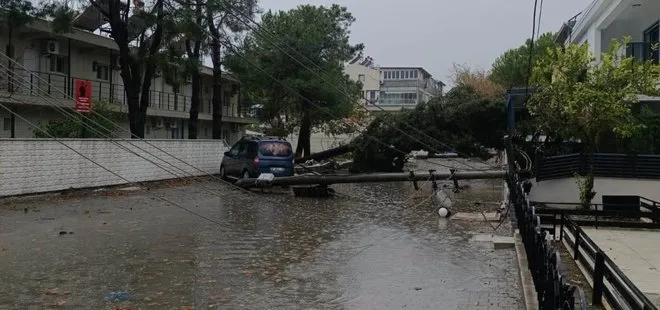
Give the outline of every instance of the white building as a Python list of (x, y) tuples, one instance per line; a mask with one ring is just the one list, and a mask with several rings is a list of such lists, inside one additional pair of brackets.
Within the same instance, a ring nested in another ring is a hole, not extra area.
[[(108, 101), (115, 110), (125, 112), (127, 108), (125, 94), (117, 60), (118, 48), (113, 40), (93, 33), (92, 29), (81, 29), (85, 24), (75, 23), (76, 27), (71, 33), (53, 34), (48, 21), (37, 20), (31, 24), (16, 30), (13, 37), (14, 55), (17, 63), (11, 76), (5, 68), (9, 58), (4, 54), (0, 54), (0, 62), (3, 66), (0, 72), (0, 100), (29, 121), (37, 124), (64, 119), (63, 115), (49, 105), (55, 104), (70, 109), (74, 108), (73, 89), (76, 80), (91, 81), (92, 101)], [(154, 77), (149, 94), (148, 121), (145, 128), (146, 138), (167, 139), (178, 139), (187, 138), (191, 90), (191, 84), (183, 85), (177, 94), (161, 77)], [(223, 138), (230, 143), (242, 137), (246, 125), (257, 122), (250, 112), (239, 107), (239, 95), (240, 83), (229, 74), (224, 74), (223, 123)], [(210, 68), (203, 68), (198, 135), (200, 139), (211, 138), (211, 125), (212, 73)], [(0, 138), (32, 138), (35, 130), (27, 123), (0, 108)], [(3, 52), (8, 44), (7, 32), (0, 32), (0, 44)], [(8, 96), (10, 80), (14, 80), (11, 97)], [(117, 131), (118, 136), (130, 137), (126, 131)], [(128, 117), (121, 125), (128, 129)]]
[(606, 52), (612, 39), (620, 40), (627, 36), (631, 37), (631, 42), (626, 48), (626, 53), (641, 59), (652, 59), (658, 63), (658, 54), (657, 50), (652, 49), (652, 45), (659, 42), (660, 1), (654, 0), (594, 0), (576, 20), (570, 21), (563, 25), (557, 37), (560, 42), (565, 44), (574, 43), (578, 44), (588, 42), (592, 51), (599, 61), (601, 52)]
[(419, 67), (379, 67), (381, 81), (380, 94), (378, 102), (379, 106), (393, 106), (401, 108), (410, 108), (422, 103), (428, 102), (431, 98), (442, 95), (445, 84), (432, 78), (431, 74), (423, 68)]
[(398, 111), (415, 107), (418, 104), (427, 102), (432, 98), (443, 94), (444, 83), (432, 78), (431, 74), (421, 67), (380, 67), (375, 65), (371, 57), (357, 57), (345, 66), (345, 72), (354, 80), (362, 82), (363, 86), (363, 97), (360, 104), (366, 104), (369, 110), (374, 111), (379, 111), (383, 110), (392, 111)]

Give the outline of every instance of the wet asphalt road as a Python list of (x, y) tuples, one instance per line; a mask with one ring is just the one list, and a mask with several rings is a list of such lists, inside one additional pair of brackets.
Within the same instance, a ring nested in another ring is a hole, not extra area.
[[(333, 187), (344, 195), (329, 200), (294, 198), (286, 194), (248, 194), (211, 181), (132, 192), (111, 191), (81, 196), (47, 198), (24, 202), (5, 202), (0, 209), (0, 309), (519, 309), (523, 306), (514, 249), (492, 250), (492, 244), (472, 242), (473, 234), (494, 232), (487, 223), (439, 219), (426, 197), (429, 191), (414, 192), (411, 185), (402, 183), (347, 185)], [(466, 198), (492, 200), (500, 196), (494, 183), (473, 187), (475, 191)], [(131, 300), (121, 303), (104, 302), (106, 292), (127, 290)], [(206, 219), (158, 200), (150, 193), (189, 208)], [(498, 230), (498, 235), (511, 233), (506, 224)]]

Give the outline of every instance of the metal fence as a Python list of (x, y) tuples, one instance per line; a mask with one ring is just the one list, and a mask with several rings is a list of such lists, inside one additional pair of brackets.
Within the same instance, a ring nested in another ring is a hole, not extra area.
[(658, 309), (653, 304), (631, 281), (611, 259), (588, 236), (569, 216), (562, 216), (563, 224), (573, 237), (574, 241), (562, 233), (562, 237), (569, 245), (573, 251), (574, 259), (582, 264), (591, 278), (593, 285), (592, 303), (595, 305), (603, 305), (603, 297), (612, 309), (640, 309), (649, 310)]
[(528, 267), (532, 275), (537, 293), (538, 301), (540, 309), (587, 309), (588, 305), (583, 291), (578, 287), (568, 284), (564, 276), (560, 273), (561, 259), (560, 253), (556, 250), (553, 242), (547, 238), (547, 232), (541, 229), (540, 218), (536, 215), (534, 207), (529, 205), (529, 201), (525, 198), (522, 186), (512, 183), (511, 197), (514, 202), (517, 223), (528, 259)]
[[(21, 95), (37, 96), (41, 97), (45, 96), (54, 99), (68, 100), (74, 97), (73, 90), (77, 77), (72, 77), (61, 73), (32, 71), (15, 68), (10, 72), (0, 69), (0, 91), (6, 91)], [(149, 106), (153, 109), (184, 112), (189, 112), (192, 98), (191, 96), (169, 91), (162, 91), (151, 89), (148, 94)], [(82, 79), (90, 81), (92, 90), (91, 97), (93, 101), (102, 101), (123, 106), (127, 105), (127, 100), (123, 83), (112, 83), (107, 80), (96, 80)], [(230, 103), (233, 96), (226, 90), (223, 96), (222, 114), (227, 117), (250, 118), (255, 118), (258, 111), (254, 108), (246, 106), (239, 106)], [(212, 99), (210, 95), (200, 94), (200, 100), (199, 113), (212, 113)]]
[[(608, 210), (603, 210), (603, 204), (592, 204), (590, 209), (583, 209), (580, 204), (537, 202), (531, 202), (539, 207), (533, 207), (543, 230), (551, 231), (554, 235), (559, 227), (559, 240), (565, 241), (568, 246), (572, 251), (573, 258), (582, 265), (593, 284), (592, 305), (602, 305), (605, 299), (612, 309), (658, 309), (647, 298), (628, 278), (621, 270), (583, 230), (580, 226), (607, 226), (649, 228), (660, 229), (660, 225), (656, 222), (660, 216), (658, 203), (644, 198), (640, 198), (641, 206), (626, 206), (630, 209)], [(642, 221), (636, 222), (623, 219), (640, 218), (643, 217), (651, 219), (652, 223)]]
[[(660, 155), (645, 155), (623, 154), (595, 153), (593, 157), (594, 176), (601, 177), (634, 178), (660, 179)], [(535, 175), (537, 181), (560, 178), (571, 177), (576, 174), (586, 174), (590, 166), (590, 155), (582, 153), (571, 154), (547, 157), (537, 156), (535, 167)]]

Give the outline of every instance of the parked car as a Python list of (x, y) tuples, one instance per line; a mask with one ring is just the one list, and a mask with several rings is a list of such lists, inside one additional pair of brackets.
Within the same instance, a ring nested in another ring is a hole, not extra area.
[(283, 138), (271, 137), (246, 136), (234, 144), (229, 151), (225, 152), (221, 163), (220, 172), (222, 178), (232, 177), (247, 178), (255, 178), (264, 173), (271, 173), (277, 177), (294, 175), (294, 156), (291, 144)]

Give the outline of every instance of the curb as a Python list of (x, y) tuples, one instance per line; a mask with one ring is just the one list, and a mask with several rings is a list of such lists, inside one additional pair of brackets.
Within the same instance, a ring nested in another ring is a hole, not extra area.
[(520, 275), (520, 283), (522, 288), (525, 306), (525, 309), (530, 310), (538, 310), (539, 308), (538, 301), (533, 279), (529, 270), (527, 257), (520, 233), (516, 228), (514, 235), (514, 241), (516, 253)]

